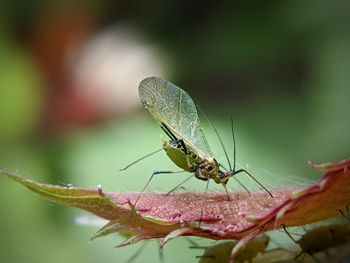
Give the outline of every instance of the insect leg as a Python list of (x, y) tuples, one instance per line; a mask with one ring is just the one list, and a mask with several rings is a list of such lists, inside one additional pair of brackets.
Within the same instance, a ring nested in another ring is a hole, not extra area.
[(184, 180), (182, 182), (177, 185), (166, 194), (166, 196), (167, 196), (178, 188), (183, 184), (189, 180), (195, 175), (193, 174), (192, 174)]
[(248, 193), (249, 193), (249, 196), (251, 194), (248, 188), (243, 185), (236, 177), (233, 177), (234, 180)]
[[(242, 184), (237, 178), (233, 176), (233, 178), (246, 192), (250, 194), (250, 193), (249, 189)], [(225, 179), (226, 183), (222, 183), (224, 188), (225, 188), (226, 193), (227, 191), (226, 187), (227, 179), (226, 181)], [(227, 171), (227, 169), (221, 164), (219, 164), (220, 166), (221, 167), (225, 170)]]
[(147, 243), (145, 244), (144, 244), (135, 251), (137, 252), (132, 253), (134, 254), (130, 256), (125, 262), (125, 263), (127, 262), (131, 262), (135, 261), (135, 260), (141, 253), (148, 243)]
[(163, 250), (161, 246), (161, 241), (162, 240), (158, 239), (158, 246), (159, 244), (158, 255), (159, 261), (160, 263), (164, 263), (164, 255)]
[(347, 204), (346, 207), (346, 217), (347, 221), (349, 221), (350, 223), (350, 215), (349, 204)]
[(148, 180), (146, 184), (143, 188), (141, 192), (139, 194), (134, 204), (134, 207), (136, 207), (136, 205), (141, 196), (146, 189), (149, 184), (152, 180), (155, 175), (162, 174), (167, 174), (178, 173), (185, 172), (184, 170), (182, 171), (157, 171), (153, 172), (151, 176)]
[[(291, 240), (296, 244), (300, 246), (299, 242), (287, 231), (285, 224), (282, 224), (282, 227), (284, 231)], [(307, 251), (303, 251), (301, 248), (301, 251), (296, 255), (294, 259), (296, 260), (302, 256), (306, 254), (304, 253), (308, 253)]]
[(222, 187), (223, 186), (227, 196), (228, 201), (230, 201), (230, 198), (229, 193), (227, 189), (226, 183), (222, 183)]
[[(208, 176), (206, 186), (205, 191), (204, 193), (206, 194), (208, 190), (210, 180), (210, 176)], [(198, 227), (200, 227), (201, 223), (202, 223), (203, 213), (204, 209), (203, 211), (203, 206), (201, 209), (201, 213)], [(200, 170), (201, 169), (196, 170), (200, 173), (201, 173)], [(229, 195), (228, 198), (229, 200)]]
[(208, 247), (206, 246), (201, 246), (196, 242), (190, 238), (186, 237), (185, 239), (191, 244), (189, 247), (191, 249), (205, 249)]
[(283, 229), (289, 238), (296, 244), (298, 244), (298, 243), (294, 238), (287, 230), (285, 224), (282, 224)]
[(345, 213), (342, 209), (336, 209), (336, 211), (338, 211), (341, 215), (342, 216), (349, 222), (350, 222), (350, 216), (349, 205), (347, 204), (345, 209)]
[(164, 149), (162, 148), (159, 149), (144, 156), (134, 161), (128, 165), (118, 171), (123, 171), (127, 169), (131, 166), (144, 159), (152, 155), (161, 151), (162, 150)]
[(245, 172), (244, 173), (247, 175), (263, 188), (273, 199), (274, 197), (270, 191), (264, 186), (253, 176), (247, 171), (244, 169), (240, 169), (238, 170), (233, 172), (230, 176), (231, 177), (239, 173)]

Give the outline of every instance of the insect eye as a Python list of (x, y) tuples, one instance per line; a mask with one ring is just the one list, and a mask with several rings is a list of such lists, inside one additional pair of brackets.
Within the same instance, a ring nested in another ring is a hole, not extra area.
[(178, 148), (182, 147), (181, 146), (178, 142), (174, 142), (173, 145), (173, 147)]

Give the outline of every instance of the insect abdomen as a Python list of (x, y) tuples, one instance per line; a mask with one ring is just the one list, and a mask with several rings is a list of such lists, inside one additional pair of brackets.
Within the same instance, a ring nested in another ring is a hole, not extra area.
[(196, 168), (197, 160), (192, 154), (188, 154), (186, 159), (186, 155), (183, 149), (177, 145), (174, 144), (170, 142), (163, 144), (163, 147), (166, 152), (166, 153), (171, 160), (179, 167), (184, 170), (190, 172), (194, 172)]

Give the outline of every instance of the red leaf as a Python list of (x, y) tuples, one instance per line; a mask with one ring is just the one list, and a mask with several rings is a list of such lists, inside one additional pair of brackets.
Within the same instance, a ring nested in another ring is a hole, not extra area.
[(144, 239), (163, 238), (163, 245), (169, 240), (178, 236), (199, 236), (214, 239), (235, 239), (240, 240), (233, 250), (232, 256), (251, 239), (264, 232), (279, 228), (283, 224), (288, 227), (308, 224), (339, 215), (338, 209), (344, 208), (350, 200), (350, 159), (335, 163), (329, 163), (320, 165), (310, 164), (315, 168), (326, 172), (319, 182), (305, 189), (284, 189), (272, 191), (274, 198), (265, 193), (231, 193), (229, 202), (225, 193), (175, 193), (167, 196), (160, 193), (146, 193), (142, 195), (135, 210), (132, 205), (139, 194), (104, 193), (101, 188), (93, 189), (74, 187), (65, 187), (40, 183), (17, 174), (2, 170), (0, 172), (45, 197), (59, 204), (75, 207), (89, 211), (101, 217), (111, 221), (96, 233), (93, 238), (116, 232), (131, 232), (131, 237), (120, 246), (127, 245)]

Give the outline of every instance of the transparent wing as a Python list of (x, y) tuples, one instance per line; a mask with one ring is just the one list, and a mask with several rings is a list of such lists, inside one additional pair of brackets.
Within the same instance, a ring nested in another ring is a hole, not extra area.
[(205, 138), (198, 116), (196, 107), (192, 99), (186, 92), (170, 82), (157, 77), (150, 77), (141, 81), (139, 88), (139, 95), (144, 107), (148, 109), (152, 115), (160, 124), (162, 123), (166, 124), (177, 137), (184, 140), (185, 143), (200, 156), (203, 158), (211, 158), (213, 155)]

